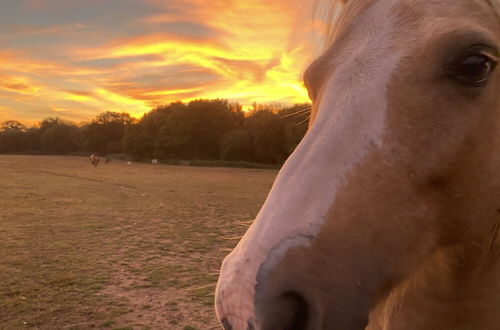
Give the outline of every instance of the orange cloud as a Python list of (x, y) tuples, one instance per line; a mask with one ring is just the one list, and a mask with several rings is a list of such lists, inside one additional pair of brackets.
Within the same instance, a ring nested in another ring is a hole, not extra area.
[[(247, 106), (253, 103), (301, 103), (309, 100), (300, 76), (313, 57), (317, 45), (311, 39), (312, 23), (310, 11), (285, 0), (257, 0), (253, 1), (233, 0), (180, 0), (176, 1), (140, 0), (150, 10), (148, 15), (127, 14), (132, 19), (123, 22), (95, 23), (85, 20), (73, 22), (55, 21), (45, 25), (33, 22), (1, 25), (19, 33), (7, 34), (6, 46), (0, 53), (0, 98), (9, 98), (9, 102), (0, 102), (1, 112), (17, 113), (30, 108), (30, 113), (42, 116), (57, 114), (75, 119), (86, 119), (106, 110), (127, 111), (138, 117), (155, 106), (179, 100), (188, 101), (198, 98), (227, 98)], [(75, 4), (83, 5), (85, 0), (74, 0), (64, 3), (59, 0), (23, 0), (22, 5), (23, 10), (50, 14), (48, 10), (61, 10)], [(58, 48), (49, 48), (33, 37), (41, 34), (51, 42)], [(99, 8), (105, 3), (93, 0), (87, 3), (100, 16)], [(136, 5), (137, 1), (123, 0), (123, 7)], [(108, 15), (111, 22), (114, 15)]]
[(18, 76), (12, 76), (8, 75), (0, 74), (0, 89), (8, 92), (20, 94), (33, 95), (37, 94), (40, 89), (35, 83), (24, 77)]

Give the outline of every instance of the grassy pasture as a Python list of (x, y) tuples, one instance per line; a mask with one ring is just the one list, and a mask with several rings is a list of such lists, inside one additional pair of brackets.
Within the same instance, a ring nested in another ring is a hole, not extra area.
[(213, 293), (220, 262), (246, 228), (241, 223), (253, 219), (265, 198), (277, 172), (270, 170), (158, 166), (135, 163), (131, 165), (118, 161), (92, 168), (87, 158), (78, 157), (20, 156), (0, 156), (0, 329), (178, 329), (185, 330), (218, 328), (213, 309)]

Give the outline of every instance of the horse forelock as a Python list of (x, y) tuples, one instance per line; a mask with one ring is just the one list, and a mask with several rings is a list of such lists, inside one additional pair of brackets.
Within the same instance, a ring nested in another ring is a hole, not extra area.
[[(323, 15), (324, 24), (325, 44), (325, 48), (329, 47), (333, 42), (339, 31), (344, 23), (354, 16), (355, 9), (359, 8), (360, 4), (365, 3), (367, 0), (353, 0), (349, 1), (343, 0), (327, 0), (325, 11)], [(319, 11), (322, 6), (321, 5), (324, 1), (320, 0), (316, 0), (316, 6), (315, 11)]]
[[(323, 18), (324, 22), (325, 48), (327, 48), (331, 46), (343, 25), (351, 20), (360, 10), (364, 6), (371, 0), (315, 0), (315, 11), (318, 12), (320, 8), (324, 9)], [(492, 7), (500, 21), (500, 0), (483, 0), (488, 3), (488, 5)], [(326, 2), (325, 6), (321, 5)]]

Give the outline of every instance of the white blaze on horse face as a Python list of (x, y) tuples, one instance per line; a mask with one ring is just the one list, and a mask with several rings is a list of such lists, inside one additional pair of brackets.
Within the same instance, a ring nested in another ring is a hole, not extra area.
[(333, 207), (338, 189), (347, 183), (347, 177), (372, 151), (382, 147), (382, 140), (388, 108), (387, 87), (401, 57), (405, 55), (394, 47), (394, 22), (390, 19), (391, 7), (400, 0), (375, 2), (355, 19), (353, 31), (334, 57), (332, 75), (325, 82), (319, 102), (317, 118), (304, 139), (280, 172), (268, 197), (254, 223), (233, 251), (224, 261), (216, 293), (217, 313), (221, 320), (226, 319), (234, 330), (247, 329), (247, 322), (255, 317), (254, 300), (258, 273), (259, 278), (280, 261), (291, 247), (307, 246), (318, 234), (329, 210)]

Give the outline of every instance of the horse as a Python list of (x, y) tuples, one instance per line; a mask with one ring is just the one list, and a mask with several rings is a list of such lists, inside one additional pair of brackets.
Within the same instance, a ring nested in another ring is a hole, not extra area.
[(96, 154), (92, 154), (91, 156), (90, 154), (89, 160), (90, 158), (91, 165), (94, 165), (92, 166), (97, 167), (100, 161), (100, 159)]
[(500, 323), (500, 71), (497, 67), (500, 51), (500, 1), (494, 0), (330, 0), (328, 6), (316, 5), (318, 9), (329, 11), (325, 50), (305, 71), (304, 80), (312, 102), (308, 132), (281, 169), (266, 200), (253, 223), (234, 249), (223, 261), (215, 294), (216, 313), (224, 329), (243, 330), (389, 329), (499, 330)]

